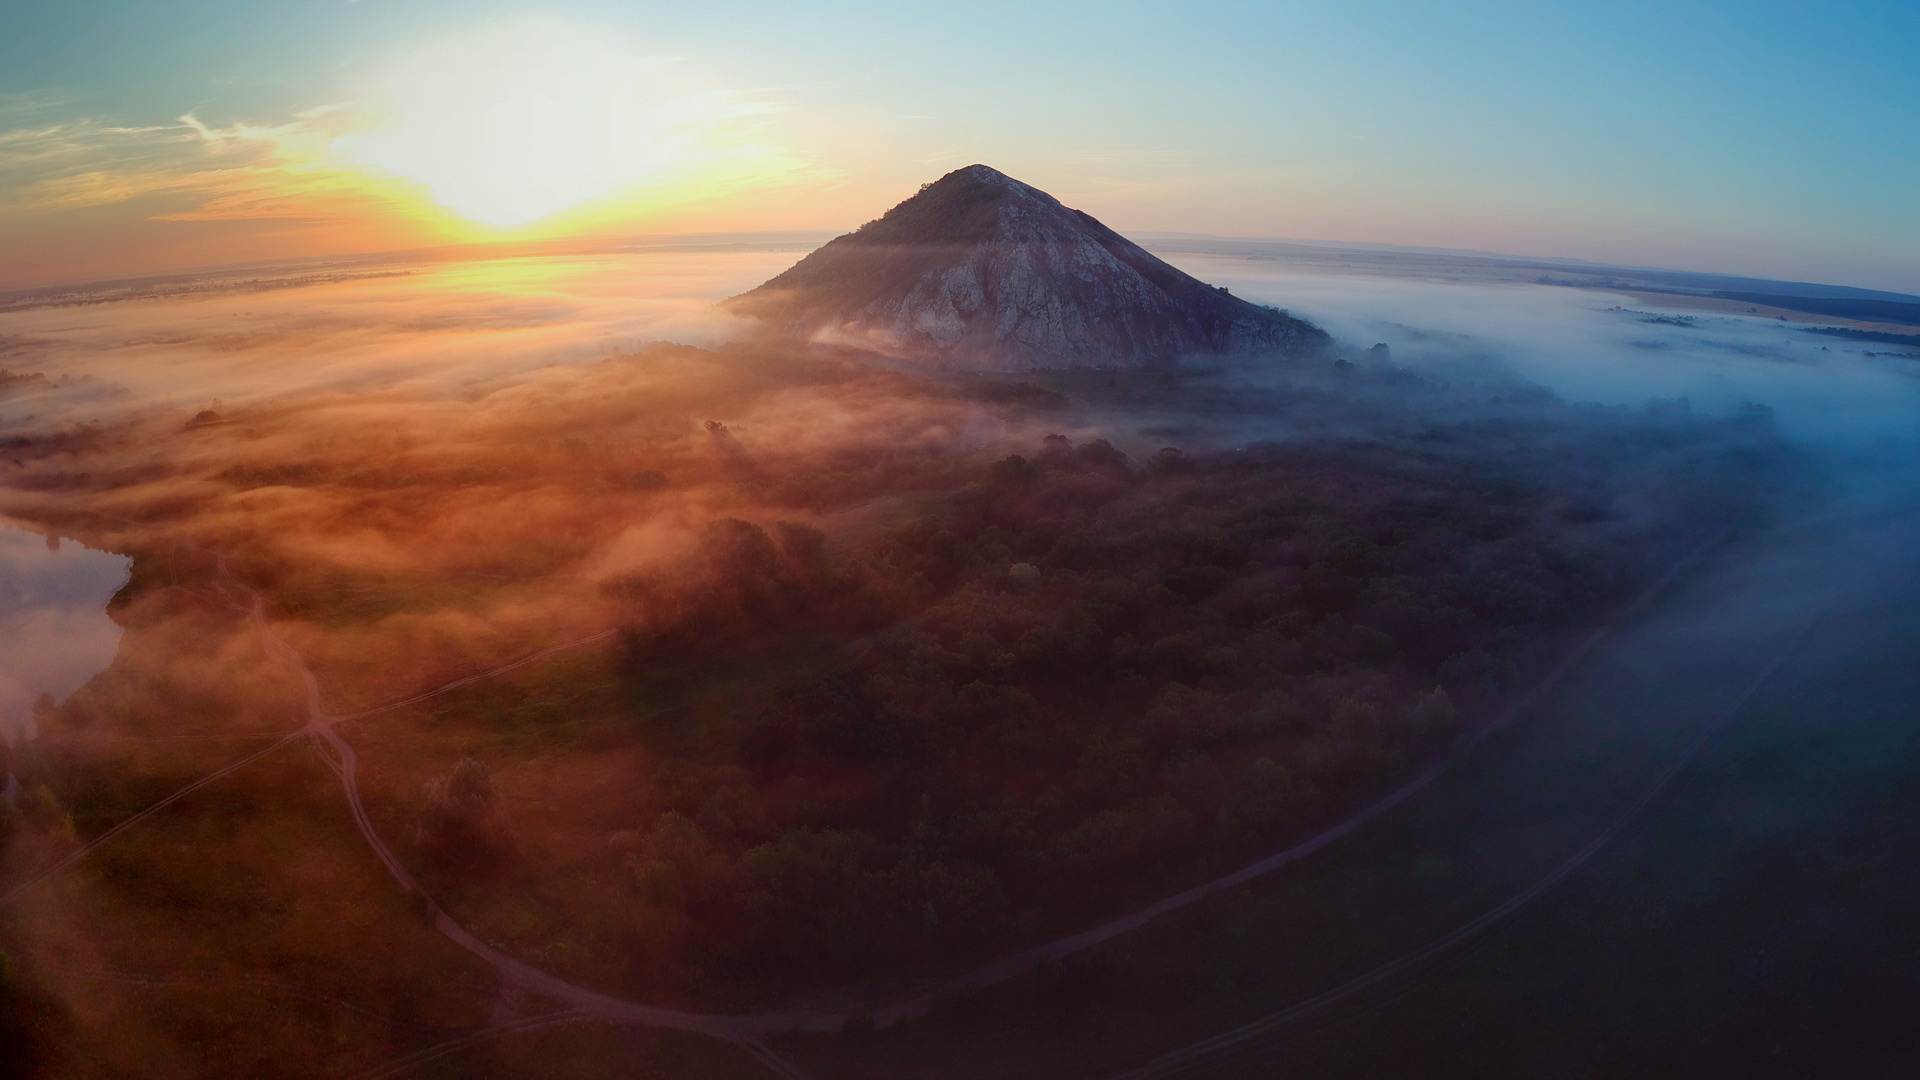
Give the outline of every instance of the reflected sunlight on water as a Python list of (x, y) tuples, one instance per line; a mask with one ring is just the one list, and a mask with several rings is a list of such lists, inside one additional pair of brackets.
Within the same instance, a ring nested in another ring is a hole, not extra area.
[(22, 735), (33, 736), (33, 703), (44, 694), (59, 702), (113, 662), (123, 629), (108, 617), (104, 606), (127, 581), (132, 559), (0, 522), (0, 732), (9, 742)]

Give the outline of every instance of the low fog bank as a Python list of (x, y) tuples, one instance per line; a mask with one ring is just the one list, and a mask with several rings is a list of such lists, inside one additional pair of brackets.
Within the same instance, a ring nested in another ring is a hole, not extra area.
[(1920, 434), (1920, 358), (1903, 354), (1898, 347), (1823, 337), (1776, 319), (1702, 312), (1677, 303), (1601, 291), (1534, 285), (1432, 282), (1383, 277), (1303, 275), (1268, 262), (1214, 256), (1172, 255), (1168, 260), (1205, 280), (1226, 285), (1242, 296), (1284, 307), (1363, 347), (1378, 342), (1390, 345), (1394, 362), (1444, 378), (1468, 378), (1497, 366), (1539, 384), (1568, 401), (1642, 407), (1650, 399), (1686, 399), (1694, 412), (1725, 416), (1749, 401), (1772, 409), (1783, 433), (1832, 446), (1866, 448), (1891, 436), (1910, 447)]
[[(32, 796), (0, 873), (21, 875), (235, 756), (237, 744), (298, 727), (302, 687), (262, 645), (240, 596), (303, 658), (358, 755), (369, 815), (433, 898), (476, 934), (581, 983), (644, 1000), (745, 1010), (830, 981), (962, 965), (1158, 897), (1341, 818), (1454, 746), (1684, 555), (1728, 533), (1762, 534), (1836, 475), (1857, 506), (1905, 485), (1913, 464), (1913, 385), (1896, 360), (1787, 342), (1765, 323), (1676, 320), (1590, 292), (1262, 276), (1240, 263), (1185, 261), (1203, 276), (1321, 323), (1359, 349), (1270, 367), (927, 377), (733, 342), (709, 304), (771, 275), (793, 254), (648, 255), (463, 264), (273, 292), (25, 310), (0, 316), (12, 368), (50, 376), (0, 398), (0, 509), (135, 558), (112, 614), (127, 630), (114, 666), (51, 713), (30, 753)], [(376, 956), (340, 944), (368, 928), (443, 944), (344, 824), (332, 772), (307, 758), (236, 778), (173, 847), (119, 847), (126, 869), (79, 881), (60, 903), (113, 916), (55, 934), (45, 907), (25, 932), (84, 941), (113, 969), (166, 970), (216, 954), (247, 975), (298, 984), (346, 953), (384, 977), (420, 953), (417, 939)], [(333, 897), (276, 861), (288, 850), (366, 870), (353, 919), (302, 909)], [(93, 1024), (143, 1026), (159, 1057), (198, 1062), (157, 998)], [(285, 1062), (337, 1054), (338, 1033), (287, 1026)], [(381, 1010), (431, 1023), (401, 979), (387, 980)], [(76, 977), (54, 993), (83, 1017), (89, 993)], [(235, 842), (229, 805), (244, 805), (251, 850)], [(229, 927), (203, 913), (244, 907), (251, 922)], [(222, 853), (221, 875), (192, 873), (203, 852)], [(159, 930), (120, 937), (125, 910)], [(250, 1008), (231, 987), (198, 1000)], [(377, 982), (341, 974), (342, 995)]]
[(120, 293), (76, 294), (64, 301), (0, 314), (0, 432), (53, 427), (163, 407), (192, 412), (316, 391), (378, 390), (413, 384), (432, 394), (456, 393), (466, 383), (549, 364), (602, 359), (656, 340), (709, 346), (729, 339), (736, 323), (713, 303), (749, 288), (793, 262), (791, 251), (612, 253), (424, 263), (360, 275), (265, 276), (251, 286), (219, 279), (198, 292), (190, 281), (155, 299), (114, 299)]
[[(1664, 418), (1676, 421), (1749, 416), (1778, 432), (1803, 465), (1777, 475), (1769, 503), (1769, 540), (1799, 560), (1790, 572), (1755, 556), (1756, 583), (1747, 602), (1790, 605), (1802, 615), (1907, 566), (1901, 547), (1920, 536), (1914, 491), (1920, 491), (1920, 354), (1911, 348), (1809, 333), (1805, 324), (1702, 305), (1685, 298), (1504, 282), (1445, 281), (1389, 276), (1305, 274), (1281, 263), (1219, 256), (1171, 256), (1184, 269), (1255, 299), (1284, 305), (1328, 328), (1358, 361), (1356, 389), (1397, 404), (1402, 416), (1437, 416), (1430, 405), (1392, 391), (1399, 370), (1438, 388), (1455, 419), (1527, 416), (1532, 384), (1567, 402), (1605, 406), (1593, 416)], [(1389, 346), (1391, 361), (1369, 360), (1362, 350), (1375, 342)], [(1380, 426), (1356, 436), (1378, 437)]]
[[(459, 394), (463, 386), (547, 364), (599, 360), (656, 340), (711, 347), (742, 337), (742, 326), (713, 302), (745, 291), (793, 263), (793, 252), (647, 252), (523, 257), (381, 268), (378, 274), (245, 292), (184, 293), (159, 299), (67, 303), (0, 314), (0, 426), (10, 435), (166, 406), (183, 414), (314, 391), (375, 390), (412, 386), (429, 397)], [(1177, 253), (1168, 259), (1194, 275), (1308, 318), (1361, 349), (1385, 342), (1395, 363), (1443, 380), (1496, 384), (1513, 376), (1545, 386), (1566, 401), (1642, 407), (1650, 398), (1686, 402), (1698, 414), (1727, 415), (1749, 402), (1770, 407), (1789, 436), (1863, 445), (1888, 436), (1911, 441), (1920, 431), (1920, 360), (1893, 346), (1813, 335), (1796, 323), (1710, 312), (1613, 293), (1547, 286), (1305, 273), (1281, 262)]]
[(343, 729), (360, 753), (370, 812), (434, 894), (479, 934), (537, 952), (555, 931), (576, 944), (554, 961), (566, 976), (647, 999), (744, 1008), (829, 982), (968, 961), (1152, 897), (1340, 815), (1444, 750), (1551, 660), (1567, 640), (1713, 533), (1763, 517), (1769, 486), (1795, 464), (1763, 413), (1574, 409), (1490, 362), (1471, 385), (1321, 356), (1254, 373), (1185, 369), (926, 377), (771, 348), (651, 346), (592, 362), (534, 363), (495, 375), (436, 366), (408, 380), (238, 399), (193, 422), (160, 411), (12, 446), (4, 477), (14, 512), (135, 556), (134, 580), (114, 613), (130, 630), (118, 664), (60, 709), (35, 747), (35, 803), (102, 823), (154, 772), (192, 775), (222, 741), (286, 729), (287, 685), (232, 600), (253, 589), (274, 632), (300, 652), (334, 713), (373, 709), (567, 641), (596, 644)]

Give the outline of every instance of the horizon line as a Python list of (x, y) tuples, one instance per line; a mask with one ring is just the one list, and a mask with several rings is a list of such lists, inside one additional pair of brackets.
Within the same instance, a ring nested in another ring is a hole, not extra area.
[[(280, 268), (363, 267), (393, 264), (606, 253), (740, 250), (808, 252), (852, 230), (813, 229), (809, 230), (748, 230), (736, 232), (653, 233), (483, 241), (181, 267), (122, 277), (72, 279), (0, 284), (0, 299), (12, 299), (243, 274)], [(1376, 242), (1288, 237), (1239, 236), (1168, 230), (1141, 230), (1125, 235), (1143, 245), (1189, 254), (1219, 254), (1163, 246), (1184, 241), (1281, 245), (1304, 248), (1528, 263), (1589, 271), (1621, 271), (1693, 276), (1780, 285), (1837, 289), (1920, 304), (1920, 295), (1848, 285), (1755, 277), (1743, 274), (1602, 262), (1577, 258)]]

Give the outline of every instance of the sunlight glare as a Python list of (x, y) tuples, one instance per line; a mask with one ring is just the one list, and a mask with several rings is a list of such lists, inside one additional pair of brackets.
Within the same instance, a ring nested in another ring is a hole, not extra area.
[(523, 226), (641, 180), (665, 164), (671, 143), (660, 105), (647, 100), (645, 75), (649, 62), (577, 30), (547, 22), (516, 23), (470, 39), (421, 51), (389, 70), (374, 97), (379, 127), (334, 141), (337, 156), (424, 184), (435, 201), (469, 220), (500, 227)]

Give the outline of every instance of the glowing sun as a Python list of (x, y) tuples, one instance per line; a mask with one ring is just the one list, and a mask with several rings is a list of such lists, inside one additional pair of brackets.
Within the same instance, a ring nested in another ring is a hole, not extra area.
[(672, 157), (671, 104), (647, 93), (648, 62), (585, 33), (549, 22), (513, 23), (472, 39), (421, 51), (393, 67), (378, 82), (370, 103), (377, 119), (373, 129), (336, 139), (332, 150), (341, 157), (426, 185), (436, 202), (473, 221), (500, 227), (520, 226), (613, 193), (658, 171)]

